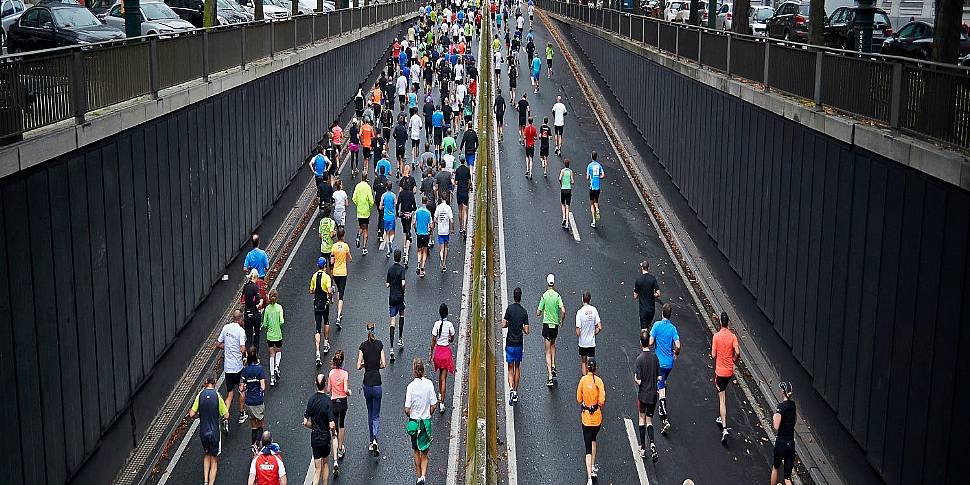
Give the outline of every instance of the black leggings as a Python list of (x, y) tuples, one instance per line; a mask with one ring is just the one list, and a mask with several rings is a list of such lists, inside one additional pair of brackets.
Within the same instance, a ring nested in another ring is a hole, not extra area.
[(345, 428), (345, 419), (347, 411), (347, 398), (339, 398), (334, 400), (334, 404), (332, 412), (335, 425), (336, 429), (341, 429)]
[(584, 425), (582, 426), (585, 449), (585, 454), (589, 455), (592, 454), (592, 444), (596, 441), (596, 437), (600, 429), (600, 426), (588, 426)]

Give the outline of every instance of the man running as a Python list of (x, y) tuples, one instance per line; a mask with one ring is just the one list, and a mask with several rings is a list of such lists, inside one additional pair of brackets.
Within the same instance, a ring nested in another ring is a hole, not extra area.
[(580, 380), (577, 388), (576, 399), (582, 408), (581, 415), (581, 420), (585, 450), (585, 462), (587, 474), (587, 485), (593, 485), (593, 480), (597, 477), (599, 468), (596, 462), (596, 439), (603, 421), (602, 408), (605, 404), (605, 386), (601, 378), (596, 375), (597, 364), (595, 357), (590, 357), (586, 365), (586, 372)]
[(394, 250), (394, 262), (387, 272), (385, 285), (389, 291), (388, 297), (389, 319), (389, 335), (390, 357), (391, 361), (395, 360), (394, 342), (395, 340), (395, 326), (398, 330), (398, 348), (403, 349), (404, 345), (403, 336), (403, 332), (405, 320), (405, 299), (406, 271), (401, 263), (401, 250)]
[(432, 223), (432, 214), (429, 205), (427, 195), (422, 195), (422, 203), (415, 213), (413, 224), (415, 233), (417, 237), (417, 255), (418, 261), (416, 271), (417, 275), (422, 278), (425, 276), (425, 267), (429, 250), (430, 234), (430, 230)]
[(193, 419), (198, 417), (200, 421), (199, 435), (204, 455), (203, 462), (204, 484), (215, 484), (218, 468), (218, 458), (221, 453), (221, 433), (223, 428), (227, 428), (229, 411), (226, 403), (218, 393), (216, 389), (217, 382), (215, 377), (207, 376), (204, 387), (196, 397), (188, 414), (188, 418)]
[(773, 454), (773, 461), (771, 475), (771, 484), (776, 485), (782, 482), (787, 485), (793, 484), (791, 480), (795, 459), (794, 430), (797, 418), (796, 406), (791, 397), (793, 390), (790, 382), (781, 382), (778, 386), (781, 392), (783, 400), (777, 405), (773, 418), (773, 426), (776, 432), (776, 439)]
[(440, 265), (442, 274), (447, 271), (446, 266), (449, 240), (452, 229), (454, 214), (446, 198), (442, 198), (435, 210), (434, 217), (437, 230), (437, 243), (440, 247), (439, 252)]
[(411, 163), (414, 164), (418, 156), (418, 151), (420, 144), (420, 140), (421, 134), (424, 128), (424, 122), (421, 116), (416, 113), (410, 116), (409, 121), (409, 127), (411, 146), (412, 156)]
[(466, 129), (462, 135), (462, 140), (459, 148), (462, 148), (464, 153), (464, 161), (470, 167), (474, 167), (475, 163), (479, 140), (477, 132), (473, 127), (473, 123), (469, 121), (466, 124)]
[(531, 59), (530, 67), (531, 65), (531, 72), (532, 82), (534, 86), (534, 93), (538, 95), (541, 78), (541, 71), (542, 63), (537, 52)]
[(308, 400), (303, 422), (303, 426), (311, 430), (310, 441), (314, 469), (312, 477), (312, 485), (322, 484), (329, 484), (329, 464), (328, 459), (332, 450), (332, 438), (335, 428), (332, 413), (332, 403), (326, 392), (327, 380), (324, 374), (316, 374), (315, 381), (317, 390)]
[(641, 276), (636, 280), (633, 293), (633, 297), (638, 300), (640, 329), (648, 329), (652, 326), (655, 313), (655, 301), (659, 300), (661, 293), (656, 278), (649, 271), (649, 261), (645, 260), (640, 263)]
[(251, 236), (252, 249), (247, 254), (244, 261), (244, 273), (249, 274), (251, 270), (255, 269), (257, 272), (260, 279), (265, 278), (266, 272), (269, 266), (269, 261), (267, 253), (260, 248), (260, 240), (259, 235), (254, 233)]
[[(244, 360), (246, 352), (246, 335), (243, 326), (243, 312), (237, 309), (233, 313), (232, 321), (224, 325), (218, 338), (217, 348), (224, 350), (224, 361), (225, 383), (227, 393), (225, 401), (227, 405), (231, 407), (235, 394), (240, 383), (241, 372), (244, 366)], [(245, 412), (243, 394), (239, 393), (239, 424), (243, 424), (248, 417)], [(228, 426), (224, 429), (228, 432)]]
[(591, 227), (596, 228), (596, 221), (600, 219), (599, 201), (600, 193), (601, 181), (605, 176), (603, 167), (597, 159), (597, 154), (594, 150), (591, 154), (591, 160), (587, 167), (587, 179), (589, 182), (589, 193), (591, 216), (592, 216)]
[(667, 381), (674, 365), (675, 360), (681, 349), (681, 343), (677, 329), (670, 320), (673, 308), (670, 303), (665, 303), (662, 307), (662, 320), (654, 324), (650, 331), (649, 345), (656, 345), (655, 350), (660, 366), (658, 383), (659, 405), (659, 415), (662, 422), (661, 434), (666, 434), (670, 427), (666, 404), (666, 389)]
[(562, 226), (565, 230), (570, 230), (570, 222), (569, 218), (571, 209), (571, 194), (573, 179), (573, 172), (569, 167), (570, 163), (569, 159), (564, 159), (564, 168), (560, 171), (559, 179), (561, 186), (561, 196)]
[(561, 95), (557, 95), (556, 103), (554, 104), (552, 109), (554, 126), (554, 130), (556, 146), (555, 150), (557, 155), (561, 157), (561, 151), (563, 134), (566, 114), (568, 113), (565, 105), (562, 101)]
[[(734, 366), (736, 361), (740, 356), (740, 349), (737, 337), (729, 328), (729, 315), (723, 311), (720, 316), (720, 329), (712, 338), (711, 357), (715, 362), (715, 372), (714, 383), (718, 398), (720, 414), (716, 421), (722, 429), (721, 438), (722, 445), (727, 443), (729, 432), (726, 419), (726, 391), (734, 376)], [(717, 315), (712, 315), (714, 321), (718, 320)]]
[(575, 317), (576, 327), (575, 331), (578, 338), (578, 352), (580, 357), (581, 369), (581, 375), (585, 375), (587, 370), (587, 365), (588, 359), (595, 357), (595, 337), (602, 329), (602, 323), (597, 309), (591, 305), (591, 294), (587, 289), (582, 296), (583, 305), (577, 312)]
[(249, 347), (247, 353), (247, 364), (241, 372), (242, 382), (241, 386), (245, 392), (245, 398), (246, 414), (250, 417), (251, 437), (251, 443), (255, 449), (263, 430), (263, 422), (265, 415), (264, 395), (266, 388), (266, 374), (260, 363), (256, 347)]
[(286, 485), (287, 481), (286, 472), (280, 452), (279, 445), (273, 442), (271, 433), (268, 430), (259, 434), (253, 446), (254, 456), (250, 466), (248, 485)]
[(547, 74), (547, 78), (551, 79), (553, 75), (553, 53), (554, 55), (553, 47), (551, 41), (547, 43), (545, 51), (546, 56)]
[(507, 106), (506, 102), (499, 89), (494, 101), (494, 108), (495, 119), (497, 126), (498, 138), (498, 142), (502, 144), (504, 137), (503, 138), (504, 131), (504, 116)]
[(242, 290), (242, 298), (244, 307), (244, 325), (246, 336), (246, 347), (255, 346), (258, 350), (260, 331), (260, 327), (262, 319), (261, 310), (265, 304), (265, 301), (259, 286), (259, 277), (256, 267), (250, 270), (248, 281), (244, 286)]
[(348, 262), (352, 261), (352, 257), (349, 245), (344, 241), (345, 235), (345, 231), (343, 227), (338, 227), (336, 234), (337, 240), (333, 247), (331, 267), (332, 267), (333, 281), (336, 290), (337, 306), (337, 317), (335, 323), (338, 330), (342, 327), (343, 307), (347, 282), (348, 268)]
[(417, 183), (411, 175), (411, 165), (405, 165), (399, 185), (400, 188), (397, 199), (397, 214), (401, 221), (403, 244), (403, 264), (406, 269), (408, 266), (409, 256), (412, 240), (412, 228), (413, 224), (412, 220), (417, 207), (414, 191)]
[(269, 293), (269, 302), (263, 313), (261, 328), (266, 330), (267, 348), (269, 352), (270, 385), (275, 386), (281, 375), (280, 368), (283, 341), (282, 328), (285, 322), (283, 310), (282, 306), (278, 302), (278, 292), (272, 289)]
[(466, 229), (470, 192), (472, 189), (471, 170), (466, 162), (467, 156), (455, 171), (455, 184), (456, 200), (459, 210), (459, 233), (467, 237)]
[(533, 119), (530, 115), (528, 119), (528, 124), (524, 127), (522, 132), (523, 134), (525, 154), (526, 173), (526, 177), (530, 179), (532, 178), (532, 167), (535, 150), (535, 144), (538, 132), (533, 123)]
[(540, 145), (540, 150), (539, 154), (544, 177), (547, 177), (548, 173), (548, 160), (550, 144), (550, 140), (552, 133), (552, 131), (548, 124), (549, 120), (549, 117), (543, 117), (543, 123), (538, 130), (538, 134)]
[(531, 113), (529, 103), (527, 99), (527, 95), (524, 93), (517, 104), (518, 119), (519, 125), (519, 136), (520, 144), (524, 144), (524, 130)]
[(361, 180), (354, 189), (352, 199), (356, 207), (359, 230), (356, 241), (357, 247), (361, 249), (362, 256), (368, 254), (367, 244), (368, 242), (368, 227), (371, 211), (374, 205), (374, 195), (370, 186), (367, 181), (368, 177), (367, 172), (361, 172)]
[(318, 260), (318, 270), (311, 276), (308, 293), (313, 295), (313, 305), (315, 324), (315, 361), (318, 368), (323, 365), (320, 357), (321, 329), (323, 332), (323, 354), (329, 353), (330, 349), (329, 337), (330, 335), (329, 308), (332, 291), (332, 281), (326, 270), (329, 261), (321, 256)]
[(658, 455), (655, 443), (652, 420), (657, 400), (657, 386), (659, 378), (659, 362), (655, 353), (650, 352), (649, 341), (649, 333), (648, 329), (642, 329), (639, 336), (641, 347), (641, 352), (636, 359), (634, 379), (638, 387), (637, 397), (638, 401), (638, 414), (640, 454), (642, 458), (646, 456), (646, 447), (645, 438), (649, 437), (649, 448), (653, 462), (658, 462)]
[(509, 401), (510, 407), (518, 402), (518, 391), (520, 376), (520, 370), (523, 353), (524, 335), (529, 334), (528, 313), (521, 304), (522, 289), (517, 286), (513, 291), (513, 303), (506, 308), (501, 326), (506, 329), (505, 353), (508, 370), (508, 378), (510, 390)]
[(390, 259), (392, 252), (396, 226), (396, 207), (397, 199), (393, 191), (391, 182), (385, 182), (385, 190), (380, 199), (379, 210), (382, 215), (383, 241), (381, 245), (386, 248), (386, 258)]
[(553, 274), (547, 274), (547, 289), (541, 297), (535, 314), (542, 317), (542, 335), (545, 341), (545, 352), (547, 372), (547, 387), (552, 387), (557, 382), (556, 359), (556, 349), (555, 345), (559, 328), (565, 317), (565, 309), (561, 296), (554, 290), (555, 278)]

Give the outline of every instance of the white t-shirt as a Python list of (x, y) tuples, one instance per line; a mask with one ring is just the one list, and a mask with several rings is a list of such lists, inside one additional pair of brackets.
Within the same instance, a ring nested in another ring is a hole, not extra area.
[(580, 329), (580, 334), (578, 338), (578, 346), (586, 348), (595, 347), (595, 326), (600, 323), (600, 317), (596, 308), (591, 305), (584, 305), (576, 312), (576, 328)]
[(560, 102), (558, 102), (553, 105), (552, 111), (554, 115), (554, 126), (564, 126), (564, 117), (567, 112), (567, 110), (564, 104)]
[(524, 26), (524, 21), (525, 23), (524, 17), (523, 17), (520, 15), (517, 19), (517, 28), (520, 30), (522, 30)]
[(493, 59), (494, 69), (497, 71), (501, 69), (502, 62), (503, 58), (502, 54), (500, 51), (496, 51), (493, 55)]
[(410, 74), (411, 78), (411, 84), (419, 84), (421, 77), (421, 69), (419, 64), (412, 65)]
[(437, 227), (437, 231), (438, 235), (450, 235), (450, 225), (453, 219), (453, 211), (449, 205), (443, 202), (438, 205), (435, 211), (435, 219)]
[(335, 218), (345, 214), (348, 195), (343, 189), (335, 191), (333, 195), (334, 205), (334, 209), (333, 211)]
[(405, 95), (407, 90), (408, 82), (407, 78), (402, 74), (396, 79), (396, 91), (397, 95), (402, 96), (400, 95)]
[(244, 368), (240, 347), (245, 344), (246, 338), (245, 331), (242, 326), (234, 322), (230, 322), (224, 325), (218, 338), (218, 342), (224, 344), (224, 369), (226, 373), (239, 373)]
[(465, 84), (460, 83), (456, 85), (456, 94), (455, 98), (459, 101), (463, 101), (464, 100), (467, 88), (466, 88)]
[(407, 387), (404, 407), (411, 409), (409, 418), (419, 420), (431, 418), (431, 406), (437, 404), (438, 400), (436, 394), (433, 383), (428, 378), (415, 378)]
[(450, 345), (450, 340), (453, 335), (455, 335), (455, 329), (453, 323), (446, 319), (444, 321), (440, 320), (436, 321), (432, 330), (432, 336), (437, 335), (436, 340), (436, 344), (440, 346), (446, 346)]
[(454, 155), (445, 153), (447, 154), (442, 155), (442, 159), (445, 163), (444, 169), (449, 172), (454, 172), (456, 168), (455, 165), (455, 159)]
[(423, 122), (422, 118), (418, 114), (414, 114), (409, 120), (410, 132), (410, 138), (413, 140), (419, 140), (423, 129)]

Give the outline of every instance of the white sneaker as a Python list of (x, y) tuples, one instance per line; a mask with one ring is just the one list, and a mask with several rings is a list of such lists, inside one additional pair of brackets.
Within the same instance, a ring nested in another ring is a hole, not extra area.
[(404, 341), (403, 338), (399, 338), (398, 341), (398, 345), (397, 345), (399, 349), (403, 349), (404, 345)]

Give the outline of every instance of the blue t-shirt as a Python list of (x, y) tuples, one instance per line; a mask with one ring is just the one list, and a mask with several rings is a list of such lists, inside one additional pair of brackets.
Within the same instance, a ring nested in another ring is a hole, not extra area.
[(424, 236), (429, 235), (430, 231), (430, 226), (432, 215), (430, 211), (426, 207), (422, 206), (415, 212), (415, 232), (417, 235)]
[(676, 327), (667, 319), (662, 319), (654, 324), (650, 332), (650, 336), (654, 338), (656, 345), (655, 351), (661, 368), (669, 369), (673, 368), (674, 362), (673, 343), (680, 340)]
[(407, 69), (407, 65), (406, 67), (408, 57), (404, 50), (402, 49), (399, 55), (399, 62), (402, 69)]
[(244, 270), (248, 271), (255, 268), (261, 279), (264, 278), (269, 264), (268, 257), (265, 251), (259, 248), (253, 248), (246, 256), (244, 263)]
[(393, 191), (387, 191), (382, 195), (383, 213), (383, 221), (394, 221), (395, 217), (395, 197)]
[(384, 168), (383, 175), (388, 176), (391, 174), (392, 166), (390, 162), (385, 158), (383, 158), (376, 163), (375, 172), (377, 174), (381, 173), (381, 169)]
[(410, 79), (410, 68), (407, 66), (402, 64), (402, 74), (406, 79)]
[(459, 21), (463, 21), (465, 17), (465, 15), (464, 11), (459, 11), (457, 15)]
[(266, 378), (265, 370), (258, 363), (244, 367), (241, 373), (242, 380), (245, 384), (246, 389), (245, 394), (245, 404), (251, 406), (263, 404), (264, 400), (264, 394), (259, 381)]
[(600, 181), (604, 174), (603, 168), (601, 164), (595, 160), (591, 161), (587, 167), (587, 175), (590, 180), (590, 190), (600, 190)]
[(328, 159), (322, 154), (317, 154), (314, 158), (313, 170), (316, 177), (323, 177), (326, 173), (327, 166), (329, 163)]
[(501, 12), (497, 12), (496, 15), (496, 25), (500, 27), (502, 23), (502, 20), (503, 16)]
[(417, 94), (414, 92), (412, 92), (408, 94), (408, 100), (409, 108), (416, 108), (417, 106)]
[(454, 66), (456, 65), (459, 59), (458, 55), (455, 53), (451, 53), (450, 56), (450, 63)]
[(443, 112), (439, 111), (435, 111), (432, 115), (432, 127), (439, 128), (443, 127), (444, 117)]
[(538, 57), (534, 57), (532, 61), (532, 72), (534, 77), (538, 76), (540, 74), (541, 70), (541, 61)]

